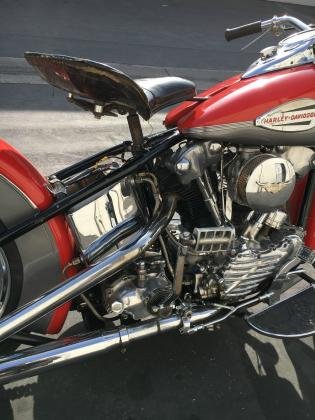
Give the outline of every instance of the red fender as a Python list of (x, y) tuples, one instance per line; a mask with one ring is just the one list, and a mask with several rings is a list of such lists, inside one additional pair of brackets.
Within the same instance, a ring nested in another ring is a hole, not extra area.
[[(34, 205), (41, 210), (45, 210), (53, 203), (54, 199), (52, 195), (47, 188), (47, 181), (21, 153), (3, 140), (0, 140), (0, 174), (17, 186)], [(58, 215), (47, 222), (50, 229), (56, 245), (59, 255), (61, 271), (74, 258), (75, 254), (74, 240), (66, 221), (64, 215)], [(71, 302), (68, 302), (57, 309), (53, 311), (46, 333), (51, 334), (58, 333), (61, 329), (67, 316)], [(66, 276), (75, 274), (73, 270), (67, 270)]]

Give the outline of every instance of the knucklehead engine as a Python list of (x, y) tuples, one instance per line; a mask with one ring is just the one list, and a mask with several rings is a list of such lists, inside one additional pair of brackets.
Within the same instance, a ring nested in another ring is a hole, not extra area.
[(314, 151), (309, 147), (286, 147), (224, 146), (209, 141), (188, 143), (170, 155), (162, 165), (166, 184), (172, 187), (179, 195), (178, 218), (169, 226), (167, 239), (172, 246), (177, 257), (176, 270), (182, 274), (181, 281), (176, 276), (177, 291), (185, 291), (202, 299), (218, 298), (229, 301), (238, 300), (249, 296), (267, 286), (279, 268), (296, 250), (303, 238), (301, 230), (291, 224), (287, 204), (296, 184), (296, 180), (309, 172), (313, 165)]
[(130, 317), (134, 320), (144, 319), (157, 315), (170, 314), (170, 304), (179, 297), (195, 301), (219, 299), (228, 302), (238, 301), (253, 295), (269, 285), (275, 274), (302, 243), (303, 232), (290, 223), (287, 204), (298, 180), (311, 170), (314, 154), (313, 150), (306, 147), (247, 147), (226, 146), (208, 141), (198, 142), (187, 142), (155, 162), (154, 173), (159, 182), (158, 187), (161, 193), (169, 192), (176, 193), (178, 197), (177, 212), (160, 240), (161, 250), (151, 250), (139, 261), (126, 271), (125, 277), (115, 279), (110, 286), (103, 289), (103, 299), (108, 319), (114, 319), (119, 315)]

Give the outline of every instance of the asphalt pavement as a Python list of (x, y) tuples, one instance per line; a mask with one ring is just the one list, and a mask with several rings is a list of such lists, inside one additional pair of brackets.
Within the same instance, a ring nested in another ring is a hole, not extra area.
[[(224, 39), (224, 28), (287, 13), (296, 16), (307, 22), (315, 21), (315, 8), (255, 0), (232, 1), (184, 0), (118, 0), (114, 1), (98, 0), (27, 0), (0, 0), (0, 136), (21, 150), (43, 173), (48, 174), (101, 149), (129, 137), (124, 117), (97, 120), (66, 102), (64, 93), (44, 84), (23, 60), (23, 54), (26, 50), (65, 54), (84, 57), (113, 64), (133, 77), (179, 75), (194, 80), (200, 90), (244, 69), (256, 58), (259, 49), (276, 42), (268, 36), (241, 52), (240, 48), (253, 38), (227, 43)], [(312, 338), (288, 341), (275, 340), (261, 336), (249, 329), (243, 320), (235, 318), (222, 325), (220, 329), (187, 337), (175, 332), (134, 344), (124, 354), (118, 351), (73, 365), (0, 387), (0, 420), (49, 419), (167, 420), (254, 419), (315, 419), (315, 404), (314, 400), (315, 374), (314, 342)], [(161, 130), (165, 112), (161, 112), (143, 125), (146, 133)], [(83, 327), (78, 318), (73, 317), (63, 332), (63, 336), (80, 331)]]

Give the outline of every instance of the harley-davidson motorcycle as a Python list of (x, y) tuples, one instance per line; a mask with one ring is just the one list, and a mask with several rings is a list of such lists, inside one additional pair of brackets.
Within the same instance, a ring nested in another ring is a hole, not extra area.
[[(294, 33), (260, 52), (260, 57), (244, 72), (197, 94), (193, 82), (177, 77), (166, 77), (135, 80), (108, 65), (79, 58), (30, 52), (25, 54), (26, 59), (48, 83), (67, 92), (69, 101), (98, 118), (126, 115), (130, 131), (130, 139), (44, 178), (17, 150), (0, 140), (0, 338), (1, 342), (0, 377), (1, 382), (10, 381), (125, 345), (129, 342), (174, 329), (186, 334), (212, 329), (233, 315), (242, 316), (253, 329), (268, 336), (281, 338), (304, 337), (315, 333), (315, 203), (314, 198), (315, 181), (315, 29), (294, 17), (282, 16), (226, 30), (227, 41), (252, 34), (269, 32), (278, 36), (293, 28)], [(59, 339), (53, 338), (62, 328), (70, 310), (81, 312), (88, 333)], [(140, 119), (148, 120), (155, 112), (178, 103), (182, 103), (167, 114), (164, 123), (167, 130), (148, 136), (143, 135)], [(30, 345), (8, 355), (4, 355), (8, 349), (22, 344)]]

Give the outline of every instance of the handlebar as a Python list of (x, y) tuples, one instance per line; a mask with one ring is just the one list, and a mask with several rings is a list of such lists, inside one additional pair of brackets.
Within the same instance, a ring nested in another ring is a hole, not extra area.
[(251, 23), (241, 26), (225, 30), (225, 37), (227, 41), (257, 33), (270, 29), (276, 32), (281, 29), (285, 29), (285, 24), (289, 24), (301, 31), (309, 30), (313, 28), (295, 17), (285, 15), (280, 17), (275, 16), (271, 19), (263, 21), (259, 21)]

